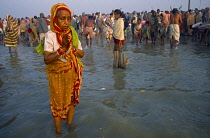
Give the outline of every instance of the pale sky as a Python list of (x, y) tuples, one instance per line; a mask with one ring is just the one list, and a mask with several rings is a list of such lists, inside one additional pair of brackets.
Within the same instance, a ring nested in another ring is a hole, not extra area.
[[(179, 8), (182, 4), (182, 10), (187, 10), (188, 8), (188, 1), (190, 0), (0, 0), (0, 18), (5, 18), (7, 13), (8, 14), (12, 15), (14, 18), (18, 18), (33, 17), (34, 15), (38, 16), (42, 12), (46, 15), (44, 16), (50, 15), (50, 9), (53, 4), (60, 3), (64, 3), (77, 15), (81, 15), (82, 12), (89, 13), (101, 12), (102, 13), (109, 13), (114, 9), (122, 9), (122, 11), (127, 12), (131, 12), (135, 11), (140, 12), (146, 10), (148, 11), (160, 9), (161, 10), (170, 10), (170, 6), (173, 8)], [(200, 9), (208, 7), (210, 7), (210, 0), (191, 0), (190, 8), (193, 9), (197, 8)]]

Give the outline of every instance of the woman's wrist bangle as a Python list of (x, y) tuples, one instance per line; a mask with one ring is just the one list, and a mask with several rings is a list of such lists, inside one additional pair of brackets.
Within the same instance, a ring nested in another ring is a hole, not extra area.
[(73, 52), (76, 52), (77, 50), (78, 49), (74, 48)]
[(63, 53), (60, 48), (57, 50), (57, 53), (60, 55), (64, 54)]

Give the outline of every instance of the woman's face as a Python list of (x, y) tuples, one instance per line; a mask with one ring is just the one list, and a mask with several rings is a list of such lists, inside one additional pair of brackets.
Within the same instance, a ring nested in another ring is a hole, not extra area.
[(115, 19), (119, 19), (120, 18), (120, 14), (117, 14), (115, 11), (114, 14)]
[(69, 12), (65, 10), (61, 10), (57, 12), (57, 18), (56, 23), (61, 30), (64, 31), (68, 29), (70, 25), (71, 21), (71, 16)]

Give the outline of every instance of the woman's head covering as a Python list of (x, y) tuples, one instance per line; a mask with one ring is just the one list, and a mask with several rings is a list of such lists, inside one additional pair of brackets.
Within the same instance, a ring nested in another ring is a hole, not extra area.
[(71, 30), (69, 29), (68, 29), (64, 31), (59, 28), (56, 23), (57, 17), (57, 12), (60, 10), (65, 10), (69, 12), (71, 16), (72, 12), (64, 3), (59, 3), (54, 5), (51, 7), (50, 14), (51, 12), (50, 21), (50, 27), (52, 31), (56, 33), (57, 39), (60, 45), (62, 45), (62, 41), (63, 35), (68, 34), (69, 34)]
[(61, 10), (65, 10), (69, 12), (71, 16), (72, 12), (64, 3), (59, 3), (57, 4), (56, 4), (51, 7), (51, 12), (50, 10), (51, 16), (50, 15), (51, 20), (50, 25), (52, 31), (57, 33), (58, 32), (63, 32), (56, 24), (56, 19), (57, 17), (56, 16), (58, 11)]

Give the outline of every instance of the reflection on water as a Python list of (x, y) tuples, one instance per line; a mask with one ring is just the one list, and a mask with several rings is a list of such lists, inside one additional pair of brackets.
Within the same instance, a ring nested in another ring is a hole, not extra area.
[(5, 123), (0, 125), (0, 129), (1, 129), (8, 126), (9, 125), (15, 121), (18, 115), (19, 114), (15, 115), (14, 117), (11, 117), (13, 118), (9, 120)]
[[(129, 39), (123, 47), (127, 57), (131, 60), (128, 64), (126, 70), (112, 68), (113, 60), (113, 44), (108, 44), (100, 39), (94, 40), (92, 49), (84, 49), (85, 55), (82, 60), (85, 66), (83, 74), (83, 86), (81, 92), (80, 103), (76, 108), (75, 118), (72, 125), (68, 128), (63, 121), (62, 128), (63, 132), (59, 135), (56, 134), (54, 124), (49, 105), (49, 101), (48, 86), (45, 71), (45, 65), (43, 61), (43, 57), (34, 52), (35, 47), (29, 47), (22, 45), (18, 48), (18, 55), (11, 55), (5, 52), (7, 48), (1, 46), (0, 57), (1, 58), (0, 71), (0, 135), (6, 137), (70, 137), (74, 138), (79, 137), (123, 137), (121, 138), (133, 137), (210, 137), (210, 131), (209, 119), (210, 114), (209, 105), (210, 75), (209, 71), (210, 65), (210, 47), (205, 47), (199, 46), (186, 38), (182, 39), (178, 49), (171, 49), (168, 43), (164, 46), (147, 44), (135, 45), (135, 40)], [(86, 41), (82, 39), (82, 45)]]
[(13, 53), (12, 54), (11, 52), (10, 57), (9, 56), (6, 60), (9, 64), (11, 68), (17, 68), (17, 70), (20, 66), (21, 68), (21, 63), (20, 62), (22, 61), (17, 54)]
[(113, 69), (113, 76), (112, 76), (114, 80), (114, 85), (113, 85), (116, 90), (120, 90), (125, 89), (125, 85), (126, 83), (125, 79), (126, 75), (124, 72), (126, 70), (120, 69)]

